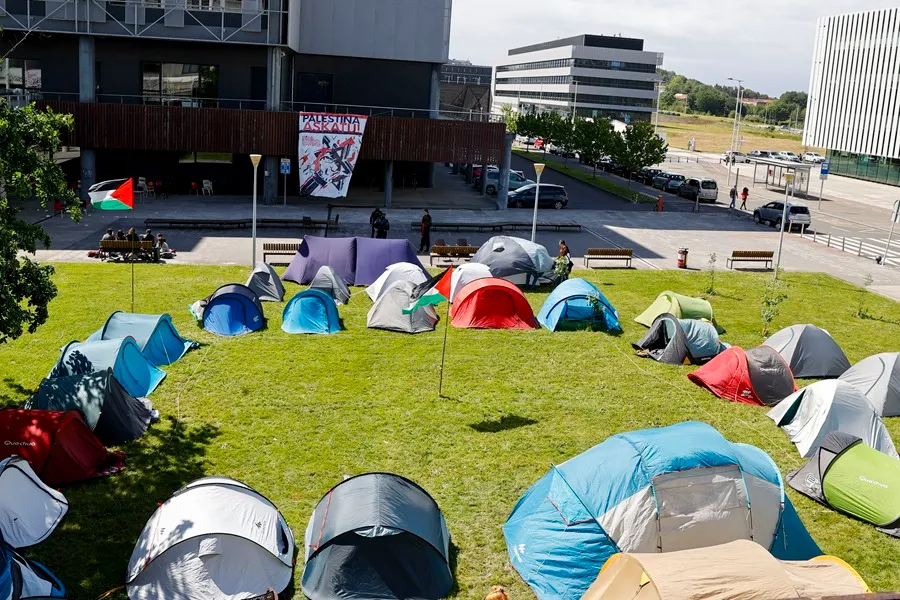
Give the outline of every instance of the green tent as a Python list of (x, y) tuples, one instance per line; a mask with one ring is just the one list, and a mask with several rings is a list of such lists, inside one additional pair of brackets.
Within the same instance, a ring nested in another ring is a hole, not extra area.
[(634, 320), (647, 327), (651, 327), (656, 318), (663, 314), (668, 313), (680, 319), (708, 320), (715, 325), (718, 333), (725, 332), (716, 324), (712, 307), (709, 302), (704, 299), (685, 296), (669, 291), (665, 291), (659, 295), (655, 301), (640, 315)]
[(833, 509), (874, 525), (881, 531), (895, 537), (900, 536), (900, 461), (870, 447), (857, 437), (841, 432), (832, 432), (827, 435), (814, 455), (801, 469), (788, 474), (787, 479), (790, 486), (801, 493)]

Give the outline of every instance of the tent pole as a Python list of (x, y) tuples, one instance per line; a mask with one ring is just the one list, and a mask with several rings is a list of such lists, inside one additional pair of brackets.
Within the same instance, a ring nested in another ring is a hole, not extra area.
[(444, 374), (445, 355), (446, 353), (447, 336), (449, 329), (449, 316), (450, 302), (447, 302), (447, 308), (445, 328), (445, 334), (443, 340), (442, 355), (440, 369), (439, 394), (439, 398), (443, 396), (442, 389)]

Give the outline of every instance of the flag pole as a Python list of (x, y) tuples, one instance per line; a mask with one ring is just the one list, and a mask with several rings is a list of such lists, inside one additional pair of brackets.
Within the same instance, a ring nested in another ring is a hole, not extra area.
[(441, 359), (439, 389), (439, 398), (443, 396), (442, 389), (444, 374), (444, 369), (447, 340), (447, 336), (449, 329), (449, 325), (450, 319), (449, 315), (450, 307), (450, 302), (447, 302), (447, 308), (445, 328), (445, 334), (443, 340), (442, 355)]
[[(134, 313), (135, 312), (134, 305), (135, 282), (134, 267), (134, 263), (137, 253), (133, 251), (131, 259), (131, 312)], [(136, 224), (135, 210), (134, 206), (134, 202), (132, 200), (132, 227), (134, 228)], [(135, 231), (136, 234), (136, 228)]]

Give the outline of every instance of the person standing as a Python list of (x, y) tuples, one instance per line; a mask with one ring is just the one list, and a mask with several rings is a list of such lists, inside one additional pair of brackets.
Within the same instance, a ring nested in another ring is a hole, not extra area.
[(730, 203), (729, 208), (734, 209), (736, 204), (737, 194), (736, 186), (731, 188), (730, 193), (729, 191)]
[(740, 207), (741, 211), (747, 208), (746, 204), (748, 196), (749, 196), (749, 189), (746, 187), (744, 187), (741, 193), (741, 197), (742, 203)]
[(386, 216), (383, 212), (379, 211), (378, 219), (374, 222), (375, 236), (378, 239), (386, 239), (389, 228), (389, 222)]
[(424, 209), (424, 213), (421, 222), (420, 227), (421, 241), (420, 239), (419, 253), (429, 252), (431, 247), (430, 235), (433, 221), (429, 213), (428, 209)]
[(383, 214), (381, 210), (377, 206), (372, 212), (370, 216), (371, 237), (374, 238), (376, 237), (376, 228), (375, 224)]

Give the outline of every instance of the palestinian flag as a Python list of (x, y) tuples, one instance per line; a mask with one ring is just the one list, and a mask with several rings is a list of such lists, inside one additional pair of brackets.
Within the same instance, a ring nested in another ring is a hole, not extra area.
[(416, 310), (425, 306), (434, 305), (449, 301), (450, 295), (453, 267), (451, 266), (444, 271), (433, 277), (427, 281), (415, 287), (411, 296), (411, 304), (402, 310), (403, 314), (410, 314)]
[(93, 208), (101, 210), (134, 210), (133, 178), (112, 180), (98, 183), (89, 188), (88, 193)]

